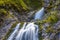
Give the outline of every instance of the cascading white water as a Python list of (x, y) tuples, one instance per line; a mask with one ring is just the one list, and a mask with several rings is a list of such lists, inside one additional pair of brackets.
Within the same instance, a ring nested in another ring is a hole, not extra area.
[(34, 16), (35, 21), (37, 19), (42, 19), (42, 17), (44, 14), (44, 7), (42, 7), (42, 9), (35, 13), (35, 18)]
[[(13, 32), (7, 40), (38, 40), (38, 25), (34, 24), (35, 23), (30, 23), (26, 25), (26, 23), (24, 23), (23, 27), (20, 29), (18, 33), (16, 32), (18, 31), (19, 27), (20, 24), (18, 24)], [(17, 35), (15, 34), (17, 33)], [(15, 36), (16, 35), (16, 38)]]
[(16, 40), (38, 40), (38, 25), (33, 24), (35, 23), (30, 23), (26, 25), (26, 22), (24, 25), (19, 31), (18, 35), (16, 36)]
[(20, 25), (20, 23), (18, 23), (15, 29), (8, 39), (6, 40), (13, 40), (15, 35), (16, 35), (19, 29)]

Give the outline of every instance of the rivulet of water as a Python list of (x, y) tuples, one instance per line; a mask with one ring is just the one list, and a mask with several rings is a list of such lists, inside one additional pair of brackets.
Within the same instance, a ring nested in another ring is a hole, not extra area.
[(15, 29), (11, 34), (7, 40), (13, 40), (15, 35), (16, 35), (19, 29), (20, 25), (20, 23), (18, 23)]

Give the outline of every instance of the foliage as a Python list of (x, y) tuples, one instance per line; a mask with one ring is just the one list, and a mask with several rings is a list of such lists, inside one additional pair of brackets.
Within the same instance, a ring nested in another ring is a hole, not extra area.
[(27, 0), (25, 1), (28, 6), (29, 7), (33, 9), (40, 9), (43, 5), (43, 0)]
[(8, 12), (6, 10), (2, 9), (0, 9), (0, 27), (1, 25), (4, 21), (6, 18), (8, 14)]
[(54, 14), (50, 13), (52, 14), (47, 18), (46, 22), (48, 22), (52, 24), (57, 22), (58, 21), (57, 12), (56, 14), (52, 13)]

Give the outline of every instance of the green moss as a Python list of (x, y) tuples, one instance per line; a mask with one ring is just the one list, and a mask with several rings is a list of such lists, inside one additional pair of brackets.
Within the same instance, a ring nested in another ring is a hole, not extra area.
[(0, 15), (3, 14), (3, 15), (7, 15), (7, 11), (4, 9), (0, 9)]
[[(43, 1), (41, 0), (40, 1), (38, 0), (34, 1), (36, 0), (25, 0), (27, 1), (23, 0), (0, 0), (0, 4), (1, 8), (6, 9), (7, 9), (8, 12), (11, 8), (12, 9), (16, 12), (16, 11), (20, 13), (29, 11), (31, 9), (32, 10), (36, 9), (40, 9), (42, 7), (43, 3)], [(41, 3), (41, 1), (42, 1), (42, 2)]]
[(1, 0), (0, 3), (0, 5), (3, 5), (4, 3), (5, 2)]
[(34, 9), (32, 10), (39, 9), (43, 6), (43, 0), (35, 0), (37, 1), (33, 0), (25, 0), (27, 1), (24, 0), (24, 2), (29, 6), (27, 7)]
[(24, 10), (28, 9), (28, 6), (22, 1), (24, 0), (20, 0), (21, 6), (22, 4), (23, 9), (26, 9)]
[(58, 16), (58, 12), (56, 11), (51, 11), (47, 17), (43, 20), (40, 22), (44, 23), (48, 23), (52, 24), (56, 23), (59, 19)]
[(8, 12), (4, 9), (0, 9), (0, 28), (6, 18), (8, 14)]

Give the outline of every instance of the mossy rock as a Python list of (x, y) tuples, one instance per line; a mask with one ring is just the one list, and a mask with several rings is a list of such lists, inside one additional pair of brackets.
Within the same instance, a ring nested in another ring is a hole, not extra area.
[(17, 22), (13, 24), (11, 28), (10, 28), (6, 34), (2, 39), (3, 40), (7, 40), (10, 35), (11, 34), (13, 30), (16, 26), (18, 22)]

